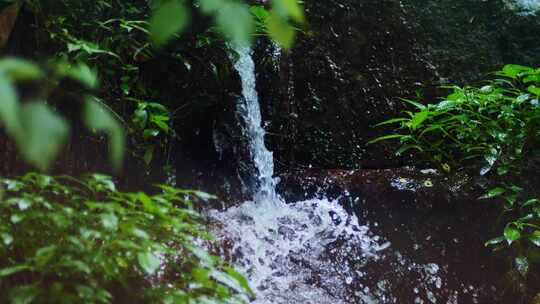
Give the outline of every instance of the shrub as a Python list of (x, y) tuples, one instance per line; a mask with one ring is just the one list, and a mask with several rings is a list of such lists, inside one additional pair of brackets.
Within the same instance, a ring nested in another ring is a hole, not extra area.
[(493, 178), (500, 185), (486, 192), (480, 199), (503, 198), (505, 212), (512, 215), (514, 219), (506, 224), (501, 237), (488, 241), (486, 245), (495, 246), (495, 249), (512, 248), (515, 255), (514, 266), (522, 275), (527, 276), (530, 261), (540, 262), (540, 204), (538, 199), (526, 197), (520, 183), (524, 180), (519, 176), (524, 167), (525, 156), (537, 152), (540, 138), (540, 109), (539, 105), (540, 91), (540, 69), (516, 65), (506, 65), (502, 70), (495, 73), (497, 79), (489, 80), (483, 87), (467, 86), (463, 87), (457, 86), (446, 87), (452, 91), (448, 96), (438, 103), (425, 105), (412, 100), (404, 100), (418, 110), (405, 112), (406, 117), (395, 118), (382, 122), (379, 126), (398, 125), (397, 132), (374, 139), (371, 144), (383, 140), (398, 139), (402, 144), (397, 153), (415, 150), (426, 156), (445, 171), (450, 171), (452, 167), (471, 167), (477, 169), (479, 173)]
[(193, 208), (192, 201), (211, 198), (207, 193), (178, 189), (162, 185), (160, 194), (128, 193), (117, 191), (114, 184), (108, 177), (96, 174), (79, 179), (64, 176), (54, 177), (30, 173), (18, 179), (2, 179), (3, 197), (0, 202), (0, 303), (109, 303), (114, 302), (149, 303), (153, 302), (178, 303), (242, 302), (251, 292), (244, 278), (218, 258), (210, 254), (199, 245), (212, 238), (202, 224), (203, 219)]

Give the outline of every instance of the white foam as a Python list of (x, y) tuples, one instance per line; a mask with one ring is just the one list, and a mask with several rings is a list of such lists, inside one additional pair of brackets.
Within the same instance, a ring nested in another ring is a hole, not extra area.
[(518, 10), (522, 10), (526, 12), (525, 13), (529, 12), (530, 13), (540, 10), (540, 0), (507, 0), (507, 4), (511, 7)]
[(351, 283), (350, 273), (354, 271), (342, 261), (325, 258), (332, 243), (339, 242), (330, 254), (334, 256), (352, 254), (356, 266), (378, 258), (377, 251), (387, 248), (387, 244), (380, 244), (374, 236), (370, 234), (367, 226), (360, 225), (356, 216), (350, 215), (335, 201), (324, 199), (313, 199), (286, 205), (283, 201), (275, 202), (246, 202), (223, 212), (211, 211), (210, 216), (221, 223), (220, 230), (215, 232), (220, 239), (229, 239), (233, 245), (232, 251), (234, 263), (246, 276), (258, 295), (257, 303), (345, 303), (346, 295), (342, 294), (343, 286)]

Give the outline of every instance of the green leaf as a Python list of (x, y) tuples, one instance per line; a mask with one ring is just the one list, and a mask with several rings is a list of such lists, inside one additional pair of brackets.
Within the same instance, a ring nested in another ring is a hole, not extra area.
[(150, 213), (154, 213), (158, 211), (159, 209), (156, 203), (147, 195), (143, 192), (139, 192), (137, 195), (137, 197), (142, 203), (145, 210), (146, 211)]
[(87, 97), (85, 102), (84, 113), (84, 122), (88, 128), (96, 132), (103, 132), (108, 135), (110, 151), (110, 158), (115, 168), (120, 169), (123, 159), (125, 147), (125, 138), (124, 131), (120, 123), (113, 116), (112, 112), (101, 104), (97, 102), (95, 98)]
[(501, 187), (497, 187), (490, 190), (485, 194), (478, 198), (481, 199), (488, 199), (501, 196), (503, 194), (506, 192), (506, 189), (505, 189)]
[(69, 126), (62, 117), (58, 115), (49, 107), (43, 102), (31, 102), (23, 105), (20, 112), (20, 118), (22, 125), (22, 132), (17, 135), (15, 139), (20, 152), (28, 162), (43, 170), (47, 170), (52, 162), (60, 151), (66, 141), (69, 131)]
[(182, 31), (189, 21), (189, 16), (183, 4), (177, 0), (172, 0), (163, 3), (154, 11), (150, 20), (150, 34), (152, 39), (156, 46), (160, 47)]
[(37, 250), (35, 255), (34, 258), (36, 265), (39, 268), (44, 268), (55, 255), (58, 247), (55, 245), (49, 245), (51, 246), (46, 246), (41, 248)]
[(146, 252), (142, 253), (138, 253), (137, 257), (139, 264), (141, 267), (146, 273), (151, 275), (155, 273), (156, 271), (160, 266), (160, 262), (159, 258), (152, 253), (150, 252)]
[(31, 304), (35, 298), (36, 298), (40, 291), (36, 286), (30, 285), (26, 285), (28, 286), (20, 286), (16, 287), (11, 291), (9, 295), (10, 303), (13, 304)]
[(411, 119), (405, 118), (393, 118), (395, 119), (390, 119), (383, 122), (379, 123), (375, 125), (377, 127), (390, 124), (394, 124), (400, 122), (408, 121)]
[(414, 114), (414, 115), (409, 123), (410, 128), (414, 130), (415, 130), (422, 125), (422, 124), (429, 116), (429, 110), (425, 109), (421, 111)]
[(97, 88), (98, 82), (97, 71), (90, 69), (87, 65), (83, 63), (79, 63), (79, 64), (71, 68), (66, 72), (66, 76), (71, 78), (92, 89)]
[(413, 149), (415, 149), (421, 152), (423, 152), (423, 148), (418, 145), (403, 145), (394, 153), (397, 155), (401, 155), (407, 151)]
[(67, 260), (69, 261), (62, 262), (62, 265), (66, 267), (72, 268), (86, 274), (90, 274), (92, 273), (92, 269), (85, 263), (81, 261), (75, 260)]
[(17, 136), (20, 131), (19, 104), (18, 100), (18, 96), (14, 86), (8, 78), (1, 74), (0, 75), (0, 118), (1, 122), (5, 125), (7, 132), (12, 136)]
[(497, 168), (497, 173), (499, 176), (506, 175), (510, 170), (509, 166), (503, 165), (502, 165)]
[(540, 96), (540, 87), (534, 86), (536, 85), (532, 85), (530, 86), (529, 86), (527, 90), (531, 93), (535, 95)]
[(529, 75), (527, 76), (523, 79), (523, 83), (528, 84), (526, 83), (536, 82), (540, 82), (540, 75), (538, 75), (532, 74), (534, 75)]
[(502, 236), (488, 240), (485, 244), (486, 248), (488, 246), (491, 246), (499, 244), (506, 240), (506, 238)]
[(223, 1), (221, 0), (200, 0), (199, 2), (201, 9), (202, 12), (206, 14), (211, 14), (219, 10), (223, 4)]
[(254, 5), (249, 8), (250, 13), (260, 22), (263, 23), (264, 26), (266, 26), (268, 19), (270, 16), (270, 15), (269, 11), (264, 8), (264, 6), (260, 5)]
[(299, 4), (297, 0), (273, 0), (272, 3), (273, 8), (282, 19), (286, 19), (284, 18), (289, 17), (298, 22), (304, 22), (304, 13), (303, 9)]
[(532, 71), (532, 68), (524, 66), (513, 64), (508, 64), (503, 67), (502, 71), (496, 73), (497, 75), (504, 76), (514, 79), (515, 79), (522, 74), (521, 73), (525, 72)]
[(424, 105), (416, 101), (411, 100), (409, 99), (401, 98), (402, 101), (412, 105), (422, 111), (427, 109), (428, 108)]
[(16, 265), (18, 266), (13, 266), (5, 268), (0, 269), (0, 277), (5, 277), (10, 275), (21, 271), (27, 270), (30, 268), (26, 265)]
[(384, 140), (395, 139), (402, 138), (405, 136), (401, 134), (389, 134), (391, 135), (387, 135), (376, 138), (372, 140), (367, 143), (368, 145), (373, 144)]
[(237, 44), (244, 44), (250, 41), (251, 35), (253, 32), (254, 27), (253, 18), (249, 11), (249, 7), (247, 5), (235, 2), (226, 2), (215, 14), (215, 18), (216, 24), (223, 32), (227, 38)]
[(170, 118), (168, 116), (156, 115), (152, 115), (151, 121), (160, 129), (166, 133), (170, 132), (169, 131), (169, 125), (164, 121), (166, 121)]
[(146, 139), (153, 137), (155, 137), (159, 135), (159, 130), (155, 129), (145, 129), (143, 132), (143, 137)]
[(535, 198), (527, 200), (524, 204), (523, 202), (522, 208), (525, 208), (530, 206), (535, 205), (539, 202), (539, 200)]
[(148, 113), (146, 110), (138, 108), (135, 112), (134, 112), (132, 121), (138, 128), (143, 129), (145, 128), (148, 120)]
[(540, 206), (537, 206), (533, 208), (533, 211), (538, 215), (536, 216), (540, 217)]
[(540, 231), (536, 230), (529, 236), (529, 241), (538, 247), (540, 247)]
[(134, 227), (131, 231), (132, 234), (137, 237), (145, 240), (151, 239), (150, 238), (149, 234), (145, 231), (141, 229), (135, 228)]
[(145, 151), (145, 153), (143, 157), (144, 162), (148, 165), (150, 164), (153, 158), (154, 152), (154, 146), (149, 146)]
[(508, 224), (504, 230), (504, 236), (509, 245), (518, 240), (521, 238), (521, 234), (519, 230), (514, 226), (512, 224)]
[(194, 194), (200, 199), (206, 202), (207, 201), (215, 199), (217, 199), (217, 197), (213, 195), (209, 194), (205, 192), (199, 191), (194, 191)]
[(296, 34), (295, 29), (287, 23), (281, 18), (276, 14), (272, 12), (270, 17), (268, 20), (267, 31), (271, 38), (280, 44), (280, 46), (287, 50), (291, 48)]
[(0, 60), (0, 74), (1, 74), (13, 81), (18, 81), (35, 80), (43, 78), (44, 74), (40, 68), (31, 62), (18, 58), (8, 58)]
[(251, 296), (255, 296), (255, 294), (251, 288), (250, 287), (247, 279), (241, 274), (231, 267), (225, 266), (224, 269), (227, 274), (237, 281), (242, 288)]

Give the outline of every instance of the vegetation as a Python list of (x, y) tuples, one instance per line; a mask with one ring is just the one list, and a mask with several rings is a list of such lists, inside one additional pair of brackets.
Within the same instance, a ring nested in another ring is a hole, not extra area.
[[(44, 46), (31, 58), (9, 57), (0, 59), (0, 123), (25, 161), (41, 171), (49, 170), (73, 132), (81, 132), (78, 127), (80, 121), (92, 133), (100, 133), (108, 137), (110, 159), (117, 171), (122, 167), (125, 151), (149, 165), (156, 154), (167, 150), (170, 138), (174, 135), (171, 123), (177, 105), (161, 99), (161, 93), (146, 84), (141, 76), (140, 64), (158, 57), (173, 58), (189, 68), (191, 63), (182, 56), (186, 46), (202, 49), (215, 45), (230, 54), (229, 43), (249, 43), (254, 35), (268, 35), (286, 48), (291, 46), (296, 29), (293, 24), (303, 22), (302, 7), (294, 0), (273, 0), (269, 6), (252, 9), (245, 3), (232, 0), (167, 1), (7, 0), (0, 2), (0, 10), (9, 5), (17, 5), (34, 16), (37, 29), (35, 39)], [(19, 178), (1, 180), (0, 203), (0, 297), (1, 303), (235, 303), (247, 301), (253, 294), (244, 278), (219, 258), (209, 253), (212, 238), (205, 226), (205, 219), (194, 209), (194, 203), (213, 198), (205, 193), (160, 185), (158, 194), (118, 192), (111, 178), (95, 173), (79, 179), (68, 176), (53, 176), (29, 173)]]
[(159, 186), (161, 193), (154, 195), (142, 193), (126, 193), (118, 191), (109, 177), (95, 174), (79, 179), (66, 176), (54, 177), (31, 173), (17, 179), (2, 179), (3, 196), (0, 205), (0, 303), (116, 303), (123, 302), (146, 303), (180, 303), (241, 302), (252, 293), (243, 277), (216, 257), (211, 255), (199, 245), (211, 238), (203, 224), (202, 218), (194, 209), (193, 203), (211, 198), (208, 194), (178, 189), (163, 185)]
[(500, 198), (504, 204), (504, 211), (511, 220), (505, 225), (500, 237), (490, 240), (486, 244), (497, 250), (505, 248), (511, 249), (515, 256), (514, 267), (526, 278), (530, 263), (540, 263), (540, 202), (537, 198), (525, 196), (522, 174), (528, 159), (539, 153), (540, 127), (540, 69), (516, 65), (506, 65), (502, 70), (495, 73), (495, 79), (487, 81), (483, 87), (467, 86), (450, 86), (451, 93), (440, 102), (426, 105), (412, 100), (403, 100), (415, 107), (416, 111), (405, 111), (406, 117), (389, 119), (378, 126), (397, 125), (397, 133), (379, 137), (370, 143), (393, 139), (399, 140), (402, 144), (397, 153), (402, 154), (409, 150), (419, 152), (445, 171), (464, 168), (473, 169), (481, 175), (489, 176), (498, 186), (487, 191), (480, 199)]
[[(115, 172), (121, 172), (125, 159), (139, 161), (144, 167), (141, 176), (155, 166), (165, 176), (163, 163), (153, 166), (169, 151), (178, 129), (174, 124), (183, 113), (185, 96), (171, 96), (145, 79), (144, 68), (156, 61), (183, 67), (186, 80), (202, 70), (191, 70), (199, 64), (220, 83), (229, 78), (235, 44), (250, 44), (255, 37), (275, 40), (286, 52), (304, 23), (302, 0), (269, 0), (253, 6), (242, 0), (98, 0), (0, 0), (0, 10), (14, 4), (32, 17), (35, 37), (30, 37), (41, 47), (25, 58), (16, 53), (0, 59), (0, 125), (22, 159), (40, 173), (26, 173), (19, 177), (0, 178), (0, 303), (244, 303), (255, 297), (246, 279), (225, 261), (211, 253), (214, 244), (206, 222), (196, 205), (214, 198), (208, 194), (161, 184), (154, 193), (118, 191), (112, 177), (89, 173), (80, 178), (64, 175), (44, 175), (59, 166), (55, 162), (74, 134), (107, 139), (108, 156)], [(467, 170), (488, 177), (491, 183), (480, 198), (501, 200), (504, 222), (494, 225), (500, 228), (500, 236), (486, 242), (486, 246), (510, 252), (515, 271), (525, 278), (530, 276), (530, 268), (540, 265), (540, 199), (529, 194), (527, 182), (521, 177), (528, 164), (540, 151), (540, 68), (508, 64), (481, 86), (446, 86), (451, 93), (438, 103), (403, 100), (415, 109), (383, 122), (379, 126), (396, 126), (396, 132), (371, 141), (400, 140), (399, 155), (416, 151), (445, 172)], [(219, 53), (221, 60), (202, 56), (194, 54)], [(474, 24), (475, 18), (467, 16), (465, 21), (451, 24)], [(481, 22), (490, 22), (495, 18), (488, 12)], [(351, 40), (364, 36), (348, 30)], [(511, 38), (508, 52), (513, 52), (516, 44)], [(505, 9), (502, 20), (509, 24)], [(508, 25), (509, 34), (518, 30)], [(338, 35), (330, 26), (330, 31), (337, 39)], [(534, 59), (536, 54), (520, 56)], [(318, 132), (328, 138), (333, 134)]]
[[(191, 10), (183, 0), (149, 1), (143, 4), (132, 1), (86, 1), (66, 0), (54, 2), (22, 0), (17, 2), (38, 17), (43, 27), (39, 37), (50, 46), (44, 53), (48, 63), (42, 66), (12, 58), (0, 61), (0, 84), (5, 102), (0, 105), (0, 118), (26, 160), (40, 169), (47, 169), (58, 153), (68, 137), (69, 127), (65, 119), (55, 113), (54, 108), (60, 102), (49, 98), (56, 89), (66, 91), (84, 104), (84, 121), (91, 130), (107, 134), (110, 139), (111, 158), (116, 168), (120, 167), (125, 144), (124, 133), (128, 133), (135, 143), (129, 151), (149, 164), (156, 150), (165, 150), (170, 136), (171, 110), (160, 100), (160, 94), (144, 84), (141, 78), (139, 64), (157, 56), (173, 57), (189, 67), (189, 63), (182, 55), (183, 45), (191, 44), (195, 35), (196, 45), (205, 47), (213, 43), (220, 43), (231, 53), (223, 38), (234, 43), (248, 43), (254, 33), (254, 24), (257, 23), (257, 32), (267, 34), (288, 49), (294, 37), (295, 29), (289, 22), (303, 22), (302, 8), (295, 0), (272, 0), (273, 9), (269, 10), (259, 5), (255, 10), (240, 2), (229, 0), (203, 0), (194, 2)], [(208, 25), (197, 33), (183, 33), (194, 10), (213, 18), (215, 26)], [(29, 98), (30, 105), (20, 106), (16, 86), (29, 83), (33, 83), (40, 94)], [(42, 121), (39, 126), (19, 126), (17, 122), (28, 120), (22, 116), (33, 115), (35, 121)], [(65, 76), (78, 81), (83, 87), (66, 87), (61, 81)], [(29, 143), (26, 138), (36, 139)]]

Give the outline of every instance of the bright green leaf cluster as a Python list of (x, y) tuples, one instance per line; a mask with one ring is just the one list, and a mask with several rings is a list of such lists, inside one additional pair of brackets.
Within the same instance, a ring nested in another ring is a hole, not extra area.
[(504, 202), (504, 210), (515, 218), (506, 225), (501, 236), (486, 242), (487, 246), (495, 246), (495, 249), (512, 248), (515, 254), (514, 266), (525, 278), (530, 263), (540, 263), (540, 204), (538, 199), (524, 197), (523, 188), (515, 184), (523, 167), (526, 154), (539, 150), (540, 134), (540, 68), (535, 68), (512, 64), (495, 73), (497, 78), (489, 81), (482, 87), (464, 86), (450, 86), (451, 93), (439, 103), (426, 105), (410, 100), (404, 100), (417, 111), (405, 111), (406, 117), (394, 118), (379, 124), (379, 126), (398, 125), (397, 132), (374, 139), (371, 143), (392, 139), (399, 140), (402, 144), (397, 153), (401, 154), (412, 149), (417, 150), (429, 157), (445, 171), (450, 171), (450, 163), (455, 167), (472, 167), (482, 175), (486, 175), (497, 181), (500, 185), (487, 191), (480, 199), (497, 199)]
[[(266, 33), (285, 48), (290, 48), (294, 39), (296, 28), (291, 24), (302, 23), (304, 19), (303, 9), (297, 0), (272, 0), (272, 8), (269, 12), (262, 6), (249, 7), (246, 3), (234, 0), (197, 0), (194, 6), (203, 13), (213, 17), (216, 26), (227, 39), (237, 44), (244, 44), (249, 43), (255, 30)], [(173, 38), (181, 33), (188, 23), (189, 17), (189, 11), (181, 0), (161, 1), (154, 11), (150, 23), (150, 34), (154, 44), (160, 47)]]
[[(203, 218), (193, 208), (193, 202), (199, 199), (200, 192), (161, 186), (159, 194), (127, 193), (116, 191), (113, 182), (106, 176), (95, 174), (79, 179), (66, 176), (54, 177), (36, 174), (29, 174), (17, 179), (2, 179), (1, 184), (4, 195), (0, 202), (0, 303), (229, 303), (243, 303), (252, 293), (244, 277), (198, 245), (211, 239), (203, 224)], [(202, 198), (210, 196), (205, 193)]]

